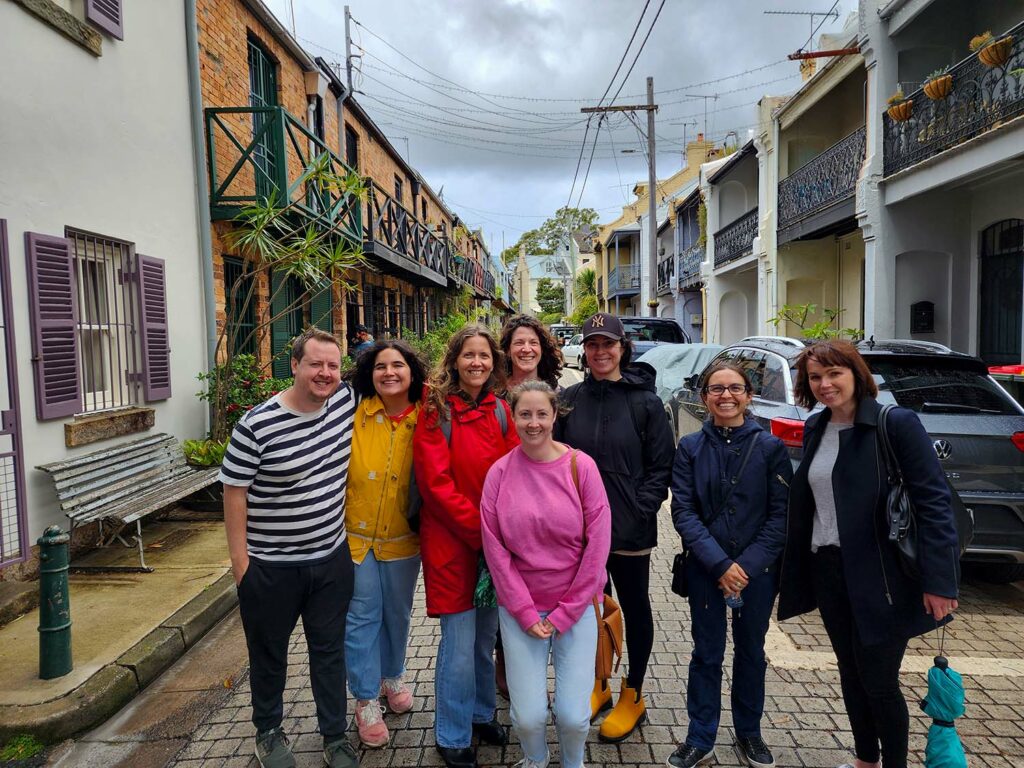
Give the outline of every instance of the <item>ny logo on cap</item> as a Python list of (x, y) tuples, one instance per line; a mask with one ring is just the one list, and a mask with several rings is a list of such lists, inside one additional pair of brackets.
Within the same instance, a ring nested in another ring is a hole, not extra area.
[(604, 328), (605, 319), (603, 315), (595, 315), (592, 321), (592, 326), (596, 328)]

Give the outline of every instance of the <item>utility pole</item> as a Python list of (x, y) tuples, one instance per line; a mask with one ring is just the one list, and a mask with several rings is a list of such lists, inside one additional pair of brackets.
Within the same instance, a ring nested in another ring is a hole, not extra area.
[(346, 4), (344, 8), (346, 48), (346, 73), (348, 94), (351, 94), (353, 89), (352, 66), (352, 42), (350, 26), (351, 18), (350, 7)]
[(649, 204), (648, 208), (649, 222), (648, 286), (649, 298), (647, 303), (651, 317), (656, 317), (659, 303), (657, 297), (657, 220), (655, 144), (655, 119), (654, 114), (658, 108), (654, 101), (653, 77), (647, 77), (647, 103), (643, 105), (631, 105), (581, 108), (582, 113), (632, 112), (647, 111), (647, 126), (648, 186)]

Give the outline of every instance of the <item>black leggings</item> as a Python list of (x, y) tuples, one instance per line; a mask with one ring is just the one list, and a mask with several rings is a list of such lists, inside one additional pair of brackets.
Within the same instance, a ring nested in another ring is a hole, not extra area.
[(881, 645), (865, 646), (860, 640), (853, 616), (843, 572), (841, 550), (837, 547), (820, 547), (813, 557), (813, 581), (820, 614), (837, 658), (842, 692), (854, 739), (856, 758), (872, 764), (881, 758), (884, 768), (907, 768), (909, 717), (907, 705), (900, 688), (899, 671), (908, 640), (889, 641)]
[(627, 686), (638, 690), (642, 688), (653, 646), (654, 626), (649, 590), (650, 554), (634, 556), (614, 554), (609, 555), (607, 566), (610, 579), (605, 589), (605, 593), (612, 594), (612, 585), (623, 613), (626, 641), (629, 657)]

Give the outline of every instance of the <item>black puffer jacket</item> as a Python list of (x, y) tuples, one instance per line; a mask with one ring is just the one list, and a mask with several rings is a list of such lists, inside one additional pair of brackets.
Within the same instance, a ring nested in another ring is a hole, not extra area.
[(616, 381), (596, 380), (589, 376), (581, 383), (568, 388), (561, 395), (562, 403), (571, 410), (556, 423), (555, 438), (591, 456), (599, 468), (609, 500), (612, 514), (612, 550), (641, 551), (657, 544), (657, 512), (667, 495), (675, 449), (674, 440), (661, 400), (655, 393), (655, 371), (646, 363), (634, 363), (622, 371), (622, 378)]

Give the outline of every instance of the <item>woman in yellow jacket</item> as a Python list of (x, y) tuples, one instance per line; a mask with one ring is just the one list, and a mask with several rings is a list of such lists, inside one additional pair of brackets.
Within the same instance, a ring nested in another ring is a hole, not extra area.
[(410, 497), (413, 455), (412, 438), (420, 411), (420, 402), (426, 377), (424, 367), (412, 349), (400, 340), (377, 341), (359, 357), (352, 384), (361, 399), (355, 414), (347, 491), (346, 527), (355, 569), (355, 586), (347, 617), (346, 652), (348, 687), (356, 700), (355, 719), (360, 740), (368, 747), (384, 747), (390, 736), (382, 715), (380, 697), (386, 697), (388, 708), (397, 714), (409, 711), (414, 705), (412, 694), (403, 680), (411, 610), (420, 567), (419, 538), (410, 525)]

